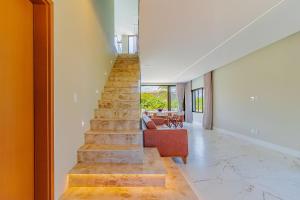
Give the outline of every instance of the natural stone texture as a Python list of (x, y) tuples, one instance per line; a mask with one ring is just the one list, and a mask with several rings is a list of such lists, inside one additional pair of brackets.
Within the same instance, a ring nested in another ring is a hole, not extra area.
[(132, 187), (143, 186), (164, 186), (166, 173), (165, 169), (159, 154), (156, 148), (145, 148), (144, 153), (144, 162), (139, 164), (131, 164), (125, 163), (126, 164), (107, 163), (99, 163), (93, 164), (79, 163), (70, 171), (69, 182), (69, 187), (105, 187), (116, 186), (121, 187), (128, 186)]
[(118, 109), (133, 109), (135, 110), (140, 108), (139, 101), (128, 101), (122, 100), (124, 101), (116, 100), (102, 100), (100, 101), (99, 102), (99, 108), (103, 108)]
[(132, 76), (129, 77), (125, 76), (111, 76), (107, 79), (110, 81), (135, 81), (136, 79), (136, 77)]
[(162, 158), (167, 171), (166, 178), (166, 182), (165, 187), (88, 187), (70, 187), (60, 199), (61, 200), (96, 200), (118, 200), (122, 199), (133, 200), (197, 200), (199, 199), (193, 191), (181, 173), (176, 165), (171, 158)]
[(134, 130), (134, 129), (136, 130), (140, 128), (140, 120), (124, 120), (106, 119), (95, 119), (91, 120), (91, 130)]
[(119, 94), (104, 92), (106, 93), (102, 93), (102, 100), (107, 101), (109, 100), (114, 101), (118, 100), (119, 101), (135, 101), (139, 103), (140, 98), (140, 94), (138, 93), (125, 93)]
[(140, 66), (139, 68), (139, 64), (135, 64), (131, 62), (132, 63), (120, 62), (118, 63), (117, 61), (116, 64), (112, 70), (117, 69), (122, 69), (127, 68), (125, 69), (139, 70)]
[(133, 71), (125, 72), (116, 72), (112, 71), (111, 74), (111, 76), (132, 76), (136, 77), (140, 76), (140, 73), (138, 72)]
[(139, 87), (139, 82), (133, 81), (108, 81), (106, 85), (108, 87), (117, 87), (122, 88), (126, 87), (124, 88), (129, 87)]
[(136, 68), (138, 67), (134, 68), (121, 67), (117, 68), (114, 68), (110, 71), (113, 72), (134, 72), (138, 74), (139, 73), (140, 73), (138, 68)]
[(140, 110), (138, 109), (115, 109), (105, 108), (95, 109), (95, 119), (115, 119), (132, 120), (139, 119), (140, 117)]
[(131, 93), (140, 93), (140, 87), (134, 87), (122, 88), (110, 87), (106, 87), (105, 85), (104, 92), (109, 92), (117, 94), (128, 93), (126, 94)]
[(102, 145), (88, 144), (84, 144), (78, 151), (78, 162), (81, 163), (81, 162), (86, 163), (142, 163), (143, 161), (143, 148), (141, 148), (141, 145)]
[(131, 130), (123, 131), (125, 130), (119, 131), (105, 131), (101, 130), (103, 131), (89, 131), (85, 133), (85, 144), (98, 144), (103, 145), (107, 144), (116, 145), (132, 145), (130, 144), (142, 145), (143, 135), (143, 134), (141, 130)]

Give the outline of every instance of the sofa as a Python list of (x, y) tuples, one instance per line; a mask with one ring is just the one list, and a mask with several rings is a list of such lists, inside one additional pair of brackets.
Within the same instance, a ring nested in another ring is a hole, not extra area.
[(162, 157), (181, 157), (184, 163), (186, 164), (188, 155), (188, 138), (187, 129), (179, 128), (170, 128), (165, 125), (161, 125), (162, 121), (158, 121), (158, 124), (155, 123), (156, 120), (151, 120), (147, 115), (143, 115), (142, 123), (144, 143), (144, 147), (157, 147), (159, 152)]

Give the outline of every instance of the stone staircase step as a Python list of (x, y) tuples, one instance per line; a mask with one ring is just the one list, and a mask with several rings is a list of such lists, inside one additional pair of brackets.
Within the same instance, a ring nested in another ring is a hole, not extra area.
[(98, 119), (116, 119), (131, 120), (135, 120), (140, 118), (140, 110), (138, 109), (111, 109), (101, 108), (95, 110), (95, 118)]
[(129, 72), (140, 73), (140, 70), (137, 68), (128, 68), (128, 66), (131, 66), (129, 65), (126, 67), (113, 67), (111, 70), (111, 72)]
[(139, 58), (133, 58), (135, 57), (129, 58), (122, 57), (124, 58), (119, 57), (118, 58), (115, 63), (126, 62), (127, 63), (131, 62), (134, 63), (138, 63), (139, 62)]
[(151, 186), (165, 186), (166, 171), (164, 165), (156, 148), (144, 148), (144, 158), (143, 163), (137, 164), (129, 164), (101, 163), (89, 164), (83, 163), (79, 163), (73, 167), (73, 168), (69, 173), (69, 187), (128, 187)]
[(104, 92), (109, 92), (117, 94), (127, 93), (125, 94), (132, 93), (140, 93), (140, 88), (138, 87), (129, 87), (123, 88), (111, 87), (107, 87), (105, 85), (104, 89)]
[(115, 87), (122, 88), (126, 87), (124, 88), (129, 87), (139, 87), (139, 82), (137, 81), (130, 81), (132, 82), (126, 81), (127, 82), (121, 81), (123, 82), (119, 81), (108, 81), (106, 84), (107, 87)]
[(120, 61), (116, 61), (113, 68), (119, 68), (123, 67), (136, 68), (140, 69), (140, 64), (139, 66), (138, 61), (134, 60), (127, 60), (129, 61), (123, 60), (118, 60)]
[(130, 63), (118, 62), (120, 63), (116, 63), (112, 69), (125, 69), (123, 68), (128, 69), (133, 69), (140, 70), (140, 65), (138, 63), (134, 62), (135, 63), (131, 62), (132, 63), (128, 62)]
[(139, 101), (140, 99), (140, 94), (129, 93), (115, 94), (116, 93), (103, 92), (102, 95), (102, 100), (114, 100), (123, 101), (121, 100), (126, 101)]
[(108, 80), (111, 81), (118, 81), (120, 82), (125, 81), (123, 82), (128, 81), (139, 81), (139, 78), (133, 76), (129, 77), (119, 76), (109, 76)]
[(142, 163), (143, 161), (143, 154), (144, 156), (143, 150), (140, 145), (102, 145), (90, 144), (86, 144), (79, 148), (78, 152), (78, 162), (81, 163), (91, 164), (92, 163), (130, 163), (128, 164), (137, 163)]
[(140, 120), (127, 120), (109, 119), (92, 119), (91, 122), (91, 130), (135, 130), (140, 129)]
[(128, 101), (109, 100), (99, 100), (98, 104), (99, 106), (99, 108), (103, 108), (118, 109), (138, 109), (140, 108), (139, 101)]
[(140, 72), (139, 71), (137, 72), (117, 72), (111, 71), (110, 76), (125, 76), (132, 77), (130, 76), (135, 77), (139, 77), (140, 76)]
[(85, 144), (92, 144), (105, 145), (109, 144), (114, 145), (129, 145), (133, 144), (138, 145), (142, 145), (143, 143), (143, 135), (141, 130), (127, 130), (125, 131), (87, 131), (85, 134)]

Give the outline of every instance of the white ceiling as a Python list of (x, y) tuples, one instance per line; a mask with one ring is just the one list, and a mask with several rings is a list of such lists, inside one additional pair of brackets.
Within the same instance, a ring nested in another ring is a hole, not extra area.
[(140, 54), (142, 70), (142, 82), (147, 83), (182, 82), (187, 81), (202, 75), (207, 72), (227, 64), (258, 49), (294, 33), (300, 30), (300, 0), (208, 0), (190, 0), (186, 1), (178, 0), (140, 0)]

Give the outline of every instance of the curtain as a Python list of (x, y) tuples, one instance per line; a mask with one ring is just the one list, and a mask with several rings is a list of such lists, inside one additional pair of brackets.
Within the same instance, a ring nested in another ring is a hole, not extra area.
[(176, 85), (176, 89), (178, 101), (178, 111), (181, 112), (183, 111), (184, 104), (183, 106), (184, 101), (185, 87), (185, 83), (177, 83)]
[(213, 126), (213, 93), (212, 76), (212, 72), (211, 72), (204, 74), (204, 105), (203, 124), (203, 128), (208, 130), (212, 130)]
[(192, 87), (192, 81), (188, 81), (190, 82), (185, 83), (185, 121), (191, 123), (193, 122), (192, 105), (192, 97), (191, 93)]

